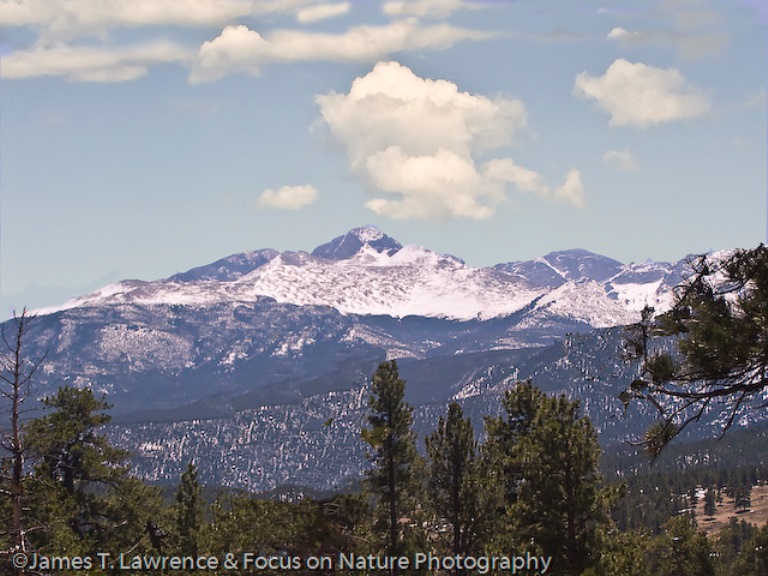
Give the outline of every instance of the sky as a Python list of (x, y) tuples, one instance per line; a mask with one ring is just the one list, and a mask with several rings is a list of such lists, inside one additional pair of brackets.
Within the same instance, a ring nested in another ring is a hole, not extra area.
[(300, 0), (0, 0), (0, 312), (55, 305), (119, 279), (155, 280), (238, 252), (267, 248), (308, 251), (356, 226), (374, 225), (397, 240), (456, 255), (473, 267), (534, 258), (555, 250), (582, 248), (628, 263), (650, 259), (672, 261), (709, 250), (753, 246), (766, 240), (768, 11), (763, 0), (583, 0), (368, 0), (355, 2)]

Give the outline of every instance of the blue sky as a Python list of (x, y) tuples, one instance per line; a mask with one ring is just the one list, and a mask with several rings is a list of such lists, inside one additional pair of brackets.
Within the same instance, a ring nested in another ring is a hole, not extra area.
[(755, 246), (766, 236), (766, 127), (767, 13), (763, 2), (682, 0), (568, 2), (452, 0), (333, 2), (305, 0), (0, 0), (0, 302), (5, 317), (13, 307), (54, 305), (120, 278), (158, 279), (245, 249), (309, 250), (357, 225), (373, 224), (399, 240), (456, 255), (475, 266), (532, 258), (558, 249), (585, 248), (624, 261), (671, 260), (712, 249)]

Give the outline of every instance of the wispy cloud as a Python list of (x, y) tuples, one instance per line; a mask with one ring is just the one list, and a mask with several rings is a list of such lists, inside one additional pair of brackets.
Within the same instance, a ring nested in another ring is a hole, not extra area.
[(400, 21), (384, 26), (360, 26), (351, 28), (340, 34), (317, 33), (293, 30), (278, 30), (264, 36), (242, 25), (226, 27), (218, 37), (201, 45), (197, 61), (190, 75), (190, 82), (197, 83), (214, 80), (232, 73), (259, 74), (264, 66), (271, 63), (309, 61), (356, 62), (374, 62), (395, 53), (422, 50), (439, 50), (446, 49), (461, 41), (488, 39), (494, 34), (447, 25), (421, 26), (411, 21)]
[(660, 43), (674, 45), (683, 57), (689, 59), (694, 59), (719, 53), (728, 42), (728, 35), (722, 32), (697, 32), (675, 31), (643, 31), (629, 30), (622, 27), (615, 27), (607, 34), (607, 39), (618, 43), (624, 48), (636, 48), (647, 45)]
[(616, 59), (602, 76), (592, 76), (586, 72), (578, 74), (575, 81), (573, 92), (578, 97), (594, 100), (598, 106), (610, 115), (610, 124), (614, 126), (623, 126), (643, 128), (669, 122), (700, 117), (706, 114), (710, 107), (709, 99), (703, 91), (694, 87), (674, 68), (662, 69), (640, 63), (632, 63), (623, 59)]
[(272, 189), (268, 189), (262, 192), (257, 200), (257, 205), (267, 208), (286, 210), (298, 210), (315, 202), (319, 196), (318, 190), (314, 187), (310, 185), (301, 185), (297, 186), (284, 186), (276, 190)]
[(461, 0), (396, 0), (384, 2), (381, 10), (387, 15), (399, 17), (404, 16), (412, 16), (424, 18), (433, 18), (438, 19), (447, 17), (457, 10), (477, 7)]
[(3, 78), (12, 79), (19, 79), (44, 76), (59, 76), (71, 81), (88, 82), (122, 82), (136, 79), (146, 74), (150, 65), (171, 62), (183, 62), (191, 59), (193, 54), (187, 49), (171, 42), (154, 42), (138, 45), (108, 48), (102, 47), (76, 47), (61, 45), (48, 48), (37, 48), (26, 51), (16, 51), (4, 57), (0, 72)]
[(638, 166), (637, 160), (631, 151), (625, 149), (623, 150), (607, 150), (603, 155), (603, 161), (617, 166), (621, 169), (627, 171), (632, 171), (637, 170)]
[(82, 35), (103, 37), (106, 31), (118, 28), (152, 26), (176, 26), (218, 28), (241, 17), (262, 15), (274, 13), (295, 13), (317, 4), (316, 0), (177, 0), (169, 1), (147, 0), (2, 0), (0, 4), (0, 26), (27, 26), (38, 29), (44, 41), (67, 41)]
[(489, 97), (460, 91), (451, 81), (421, 78), (397, 62), (380, 62), (368, 74), (355, 80), (347, 93), (328, 93), (317, 97), (323, 120), (333, 137), (345, 146), (351, 170), (376, 190), (376, 196), (365, 205), (376, 213), (397, 219), (445, 217), (483, 219), (492, 217), (497, 206), (506, 200), (506, 184), (512, 184), (519, 192), (530, 192), (576, 205), (583, 205), (583, 189), (578, 171), (569, 173), (563, 186), (554, 190), (545, 185), (537, 172), (516, 165), (511, 158), (501, 158), (477, 165), (476, 154), (505, 146), (528, 123), (525, 107), (519, 100)]
[[(30, 78), (40, 76), (60, 76), (72, 81), (91, 82), (116, 82), (133, 80), (146, 74), (153, 64), (179, 62), (190, 67), (190, 83), (211, 81), (233, 73), (259, 74), (264, 66), (273, 63), (324, 61), (348, 63), (375, 62), (398, 53), (426, 50), (445, 50), (462, 41), (481, 40), (493, 37), (493, 33), (441, 24), (423, 26), (412, 16), (438, 17), (465, 6), (460, 0), (418, 0), (409, 3), (383, 2), (383, 9), (390, 14), (403, 16), (385, 25), (356, 26), (339, 33), (325, 33), (288, 29), (256, 31), (241, 23), (241, 19), (291, 13), (299, 23), (308, 24), (343, 15), (352, 9), (351, 1), (282, 0), (130, 0), (0, 0), (0, 27), (29, 29), (37, 35), (32, 44), (5, 50), (2, 74), (4, 78)], [(221, 31), (218, 37), (197, 46), (185, 46), (167, 39), (181, 26)], [(145, 40), (133, 47), (115, 41), (112, 31), (139, 28)]]
[(351, 5), (350, 1), (332, 4), (320, 4), (302, 9), (297, 12), (296, 18), (299, 23), (311, 23), (343, 15), (349, 12)]

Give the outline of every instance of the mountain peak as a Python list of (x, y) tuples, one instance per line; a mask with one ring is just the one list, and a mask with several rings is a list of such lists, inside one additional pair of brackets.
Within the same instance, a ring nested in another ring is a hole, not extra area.
[(602, 282), (622, 271), (623, 267), (622, 263), (611, 258), (582, 249), (572, 249), (561, 251), (551, 252), (542, 258), (565, 279), (572, 280), (588, 279)]
[(399, 251), (403, 247), (400, 243), (380, 231), (377, 227), (369, 225), (352, 229), (344, 235), (335, 238), (329, 242), (315, 248), (311, 254), (315, 257), (331, 260), (343, 260), (351, 258), (365, 246), (369, 246), (379, 253), (385, 253), (391, 256)]

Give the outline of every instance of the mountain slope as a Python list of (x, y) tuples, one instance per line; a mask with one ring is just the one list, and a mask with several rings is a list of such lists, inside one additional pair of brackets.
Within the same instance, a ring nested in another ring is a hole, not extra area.
[(227, 303), (246, 303), (264, 295), (282, 303), (304, 306), (328, 306), (344, 314), (367, 315), (384, 315), (401, 318), (413, 315), (461, 320), (500, 318), (519, 312), (544, 297), (542, 304), (561, 317), (566, 316), (593, 327), (602, 327), (635, 321), (643, 306), (669, 307), (672, 289), (682, 277), (685, 262), (623, 265), (616, 261), (581, 249), (552, 253), (533, 261), (508, 263), (486, 268), (473, 268), (454, 256), (439, 254), (419, 246), (405, 246), (372, 227), (354, 229), (311, 252), (278, 252), (267, 249), (233, 255), (210, 264), (154, 282), (123, 281), (69, 302), (62, 306), (38, 311), (43, 314), (84, 306), (137, 305), (185, 305), (199, 308)]

